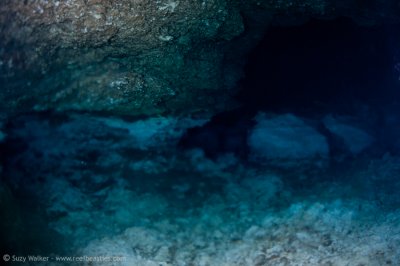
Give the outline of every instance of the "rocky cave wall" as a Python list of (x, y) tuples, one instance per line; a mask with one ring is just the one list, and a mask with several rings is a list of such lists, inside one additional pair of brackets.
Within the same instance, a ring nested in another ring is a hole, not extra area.
[(312, 17), (331, 19), (338, 16), (350, 17), (360, 23), (372, 25), (399, 21), (400, 7), (397, 1), (361, 1), (307, 0), (303, 1), (259, 0), (240, 1), (234, 0), (42, 0), (1, 0), (0, 6), (0, 113), (3, 118), (10, 114), (26, 112), (33, 110), (64, 110), (97, 111), (113, 114), (146, 115), (169, 114), (175, 115), (200, 113), (208, 115), (229, 107), (232, 103), (228, 97), (234, 93), (236, 83), (241, 77), (246, 54), (256, 45), (268, 25), (277, 24), (290, 25), (302, 23)]

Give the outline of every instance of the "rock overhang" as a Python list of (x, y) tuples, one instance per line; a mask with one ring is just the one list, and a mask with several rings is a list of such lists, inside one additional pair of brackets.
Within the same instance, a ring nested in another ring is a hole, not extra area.
[(362, 24), (372, 25), (399, 21), (400, 8), (395, 1), (346, 1), (320, 0), (298, 1), (243, 1), (225, 0), (197, 1), (167, 0), (163, 1), (137, 0), (114, 1), (110, 0), (39, 0), (13, 1), (5, 0), (0, 3), (0, 99), (3, 116), (18, 113), (43, 110), (105, 112), (111, 114), (155, 116), (153, 115), (185, 115), (199, 113), (206, 116), (228, 108), (234, 104), (230, 97), (235, 91), (237, 82), (241, 77), (246, 54), (256, 45), (269, 25), (291, 25), (300, 24), (312, 17), (329, 19), (339, 16), (347, 16)]

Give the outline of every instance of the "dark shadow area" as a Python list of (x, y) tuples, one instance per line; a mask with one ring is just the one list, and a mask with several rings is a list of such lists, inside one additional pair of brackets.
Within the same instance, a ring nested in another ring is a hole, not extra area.
[[(397, 134), (398, 130), (385, 130), (385, 128), (393, 128), (387, 120), (388, 115), (398, 111), (398, 103), (400, 99), (400, 25), (389, 25), (369, 27), (358, 25), (350, 19), (340, 18), (327, 21), (314, 19), (303, 25), (292, 27), (271, 27), (257, 47), (248, 55), (244, 78), (242, 80), (236, 98), (240, 105), (239, 109), (218, 114), (208, 123), (203, 126), (190, 129), (182, 139), (180, 145), (184, 148), (202, 148), (207, 156), (214, 158), (220, 154), (230, 152), (242, 158), (247, 158), (246, 140), (248, 132), (254, 124), (253, 117), (260, 111), (267, 112), (288, 113), (308, 117), (322, 117), (330, 113), (356, 116), (374, 129), (383, 141), (379, 153), (390, 148), (392, 153), (396, 153), (397, 146), (393, 149), (393, 137), (386, 136)], [(322, 134), (327, 130), (321, 127)]]
[(310, 112), (324, 110), (328, 108), (339, 110), (348, 107), (357, 102), (362, 102), (375, 105), (399, 100), (400, 88), (398, 63), (400, 62), (400, 27), (396, 25), (388, 25), (376, 27), (365, 27), (359, 26), (349, 19), (341, 18), (333, 21), (312, 20), (304, 25), (295, 27), (273, 27), (268, 30), (260, 43), (249, 55), (244, 78), (241, 85), (241, 89), (237, 96), (237, 100), (247, 108), (270, 111), (281, 111)]
[(221, 113), (216, 115), (207, 123), (203, 126), (189, 129), (181, 139), (179, 143), (179, 146), (184, 149), (201, 148), (209, 158), (214, 158), (223, 153), (232, 153), (243, 159), (246, 159), (248, 155), (247, 139), (248, 129), (254, 125), (254, 121), (252, 119), (255, 113), (244, 108), (237, 109)]

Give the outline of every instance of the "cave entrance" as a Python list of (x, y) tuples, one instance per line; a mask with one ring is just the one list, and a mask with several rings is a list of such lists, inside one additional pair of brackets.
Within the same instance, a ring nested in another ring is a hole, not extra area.
[(368, 27), (358, 25), (350, 19), (340, 18), (335, 20), (326, 21), (314, 19), (303, 25), (291, 27), (270, 27), (256, 48), (249, 54), (244, 78), (241, 82), (241, 89), (236, 98), (246, 108), (269, 111), (314, 112), (322, 108), (340, 109), (351, 105), (357, 102), (361, 102), (372, 105), (382, 104), (382, 102), (398, 100), (400, 88), (399, 76), (400, 68), (400, 25), (391, 25)]
[(400, 25), (387, 25), (370, 27), (357, 25), (353, 20), (343, 18), (332, 20), (319, 20), (313, 19), (303, 25), (289, 27), (277, 26), (269, 28), (260, 42), (248, 56), (244, 77), (240, 83), (236, 99), (240, 104), (240, 108), (217, 114), (204, 126), (190, 129), (182, 139), (181, 144), (184, 148), (201, 147), (209, 157), (215, 157), (222, 153), (231, 152), (244, 157), (248, 156), (247, 133), (254, 124), (254, 117), (258, 112), (289, 113), (305, 117), (314, 117), (318, 119), (329, 114), (350, 115), (360, 115), (370, 121), (369, 114), (374, 114), (374, 122), (383, 126), (383, 114), (389, 112), (383, 109), (390, 105), (399, 106), (400, 92)]

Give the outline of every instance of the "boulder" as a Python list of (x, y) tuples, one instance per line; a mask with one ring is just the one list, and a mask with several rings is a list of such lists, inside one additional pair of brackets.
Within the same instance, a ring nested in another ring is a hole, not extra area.
[(252, 154), (252, 158), (261, 161), (269, 160), (281, 162), (300, 161), (317, 159), (329, 157), (329, 146), (325, 136), (319, 133), (316, 129), (309, 125), (302, 119), (291, 114), (287, 114), (272, 116), (268, 116), (263, 113), (259, 113), (256, 118), (257, 123), (249, 135), (248, 142)]
[(335, 117), (331, 115), (327, 115), (323, 120), (324, 125), (329, 131), (332, 134), (337, 138), (340, 139), (343, 145), (342, 145), (346, 151), (354, 155), (359, 154), (372, 145), (374, 141), (374, 138), (364, 130), (348, 121), (347, 122), (345, 118)]

